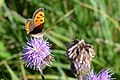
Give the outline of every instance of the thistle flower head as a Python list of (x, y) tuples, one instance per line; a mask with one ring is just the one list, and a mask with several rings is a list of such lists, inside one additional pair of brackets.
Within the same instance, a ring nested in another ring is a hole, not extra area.
[(76, 75), (77, 73), (77, 76), (86, 75), (89, 71), (90, 67), (90, 63), (92, 59), (95, 55), (95, 53), (92, 45), (88, 44), (87, 45), (83, 39), (82, 40), (78, 41), (80, 40), (75, 40), (69, 44), (68, 49), (66, 54), (71, 61), (72, 65), (71, 63), (71, 68)]
[(50, 62), (51, 63), (54, 59), (50, 52), (50, 44), (46, 41), (43, 40), (43, 38), (31, 38), (31, 40), (28, 40), (28, 41), (25, 48), (24, 47), (22, 58), (23, 59), (26, 61), (26, 66), (34, 69), (39, 69), (40, 70), (44, 69), (47, 64), (48, 66)]
[(88, 76), (88, 80), (113, 80), (113, 78), (111, 78), (111, 74), (110, 74), (109, 70), (103, 70), (101, 71), (97, 74), (96, 75), (93, 71), (93, 69), (90, 74)]

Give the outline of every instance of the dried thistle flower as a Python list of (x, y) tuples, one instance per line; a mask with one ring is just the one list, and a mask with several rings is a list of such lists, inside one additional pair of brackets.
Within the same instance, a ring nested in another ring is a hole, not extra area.
[(26, 61), (26, 66), (32, 68), (33, 68), (33, 70), (37, 69), (41, 72), (40, 73), (42, 76), (43, 78), (43, 74), (42, 69), (44, 69), (46, 65), (52, 64), (52, 62), (54, 59), (51, 53), (50, 54), (51, 50), (50, 52), (50, 46), (51, 46), (48, 42), (43, 40), (43, 38), (31, 38), (31, 40), (28, 40), (28, 41), (25, 48), (24, 48), (22, 57), (20, 58), (23, 59)]
[(90, 69), (90, 63), (92, 59), (95, 55), (95, 53), (92, 45), (88, 44), (87, 45), (83, 39), (79, 41), (80, 40), (75, 39), (77, 40), (75, 40), (69, 44), (68, 49), (66, 54), (71, 61), (72, 65), (71, 63), (71, 68), (76, 75), (78, 76), (87, 75)]

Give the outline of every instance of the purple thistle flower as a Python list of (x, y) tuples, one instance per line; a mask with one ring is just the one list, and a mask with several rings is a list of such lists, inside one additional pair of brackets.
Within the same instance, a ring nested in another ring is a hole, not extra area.
[(32, 70), (38, 69), (40, 71), (41, 75), (43, 75), (42, 70), (43, 69), (44, 69), (47, 64), (49, 67), (49, 63), (53, 63), (52, 62), (54, 59), (51, 53), (50, 54), (51, 50), (50, 52), (50, 46), (51, 46), (48, 42), (43, 40), (43, 38), (31, 38), (31, 40), (28, 40), (28, 41), (25, 48), (24, 47), (22, 58), (20, 59), (24, 59), (26, 62), (26, 66), (32, 68), (34, 69)]
[(111, 78), (112, 73), (111, 75), (109, 71), (110, 70), (103, 70), (101, 71), (97, 74), (96, 75), (93, 71), (93, 69), (88, 76), (88, 80), (113, 80), (113, 78)]

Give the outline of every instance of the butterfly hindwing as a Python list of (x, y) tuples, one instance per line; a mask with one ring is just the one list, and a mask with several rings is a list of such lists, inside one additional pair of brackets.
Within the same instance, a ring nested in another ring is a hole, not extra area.
[(28, 35), (31, 31), (34, 31), (32, 30), (36, 27), (35, 26), (33, 22), (33, 19), (27, 19), (25, 23), (25, 28), (27, 32)]

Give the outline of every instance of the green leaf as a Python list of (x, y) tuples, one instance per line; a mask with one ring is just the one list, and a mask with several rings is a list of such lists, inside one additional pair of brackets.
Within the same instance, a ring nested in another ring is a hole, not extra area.
[(5, 47), (3, 42), (1, 40), (0, 42), (0, 58), (8, 59), (11, 55), (10, 54), (10, 53), (5, 50)]
[(3, 5), (4, 1), (5, 0), (0, 0), (0, 7)]
[(12, 80), (19, 80), (17, 76), (7, 63), (8, 62), (4, 61), (4, 64), (10, 74), (12, 78)]

